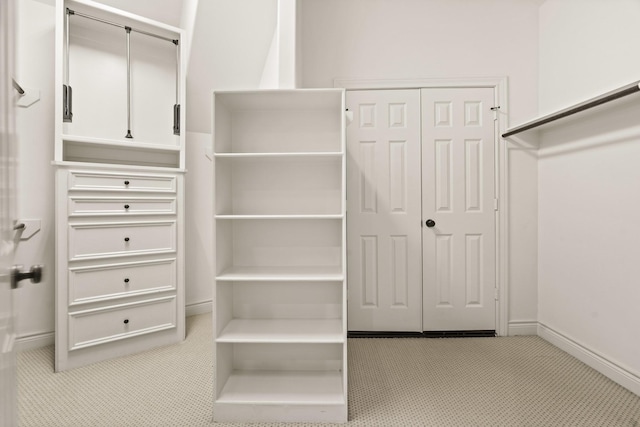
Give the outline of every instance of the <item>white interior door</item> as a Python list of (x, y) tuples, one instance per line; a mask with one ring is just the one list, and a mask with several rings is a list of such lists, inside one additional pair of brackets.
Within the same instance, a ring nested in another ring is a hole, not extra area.
[[(422, 89), (422, 192), (424, 225), (422, 229), (424, 261), (423, 266), (423, 293), (424, 303), (423, 330), (428, 331), (481, 330), (495, 330), (495, 203), (495, 158), (494, 115), (490, 108), (494, 106), (494, 92), (492, 88)], [(428, 219), (434, 223), (425, 224)]]
[(416, 90), (403, 90), (348, 91), (346, 97), (347, 108), (353, 113), (353, 120), (347, 127), (347, 230), (348, 284), (348, 327), (350, 331), (422, 331), (422, 266), (420, 226), (421, 222), (420, 133), (420, 91)]
[(13, 73), (13, 45), (15, 38), (12, 33), (13, 29), (15, 6), (14, 0), (0, 1), (0, 425), (5, 426), (16, 426), (15, 354), (14, 349), (15, 334), (13, 326), (14, 315), (9, 271), (13, 263), (15, 233), (13, 229), (15, 194), (15, 171), (14, 122), (15, 94), (11, 80)]

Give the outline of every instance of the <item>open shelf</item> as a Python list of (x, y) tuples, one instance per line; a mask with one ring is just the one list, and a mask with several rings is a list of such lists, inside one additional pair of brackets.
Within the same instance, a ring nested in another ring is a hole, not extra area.
[(64, 134), (61, 136), (62, 140), (68, 143), (81, 143), (89, 145), (102, 146), (118, 148), (138, 148), (151, 151), (164, 152), (179, 152), (182, 148), (176, 144), (160, 144), (140, 141), (122, 138), (103, 138), (78, 135)]
[(217, 92), (214, 96), (214, 119), (216, 124), (214, 149), (215, 153), (321, 153), (342, 152), (342, 106), (343, 90), (309, 90), (242, 92)]
[(343, 385), (342, 373), (338, 371), (247, 371), (233, 370), (216, 402), (221, 403), (287, 404), (333, 404), (340, 405), (345, 403), (345, 396)]
[(311, 159), (316, 158), (333, 158), (337, 157), (339, 158), (344, 154), (341, 152), (283, 152), (269, 153), (265, 152), (261, 153), (260, 152), (238, 153), (216, 153), (213, 155), (218, 158), (236, 158), (240, 159), (247, 158), (262, 158), (260, 159), (269, 158), (281, 159), (288, 158), (307, 158)]
[(216, 158), (215, 179), (216, 214), (239, 215), (266, 214), (290, 214), (294, 215), (315, 214), (331, 214), (336, 215), (342, 213), (342, 158), (333, 156), (278, 156), (256, 157), (252, 156), (240, 157), (233, 156)]
[(272, 281), (298, 281), (302, 280), (309, 281), (342, 281), (345, 277), (341, 266), (295, 266), (289, 267), (285, 266), (275, 267), (261, 266), (263, 267), (235, 266), (226, 269), (216, 276), (216, 280), (233, 281), (245, 281), (249, 280)]
[(254, 219), (341, 219), (345, 217), (344, 215), (340, 214), (304, 214), (280, 215), (276, 214), (272, 215), (262, 215), (258, 214), (256, 215), (215, 215), (215, 218), (221, 220), (231, 220)]
[(112, 164), (146, 166), (179, 168), (181, 148), (177, 145), (157, 144), (127, 140), (88, 137), (71, 135), (62, 135), (62, 157), (63, 161), (90, 163)]
[(232, 319), (218, 337), (216, 342), (259, 342), (282, 343), (344, 343), (344, 336), (341, 319)]
[(216, 271), (218, 278), (228, 279), (224, 276), (243, 274), (253, 276), (301, 276), (305, 278), (317, 275), (325, 276), (334, 275), (338, 272), (342, 273), (343, 232), (341, 219), (249, 219), (245, 220), (216, 220)]

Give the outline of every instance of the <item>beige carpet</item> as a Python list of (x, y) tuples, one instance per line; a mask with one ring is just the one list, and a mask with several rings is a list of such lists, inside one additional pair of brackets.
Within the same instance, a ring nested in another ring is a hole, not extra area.
[[(640, 427), (640, 398), (538, 337), (513, 337), (507, 338), (421, 339), (349, 339), (349, 426), (607, 426)], [(21, 427), (92, 426), (118, 427), (123, 426), (237, 426), (242, 424), (212, 423), (212, 347), (210, 314), (189, 317), (187, 324), (188, 337), (184, 343), (57, 374), (53, 374), (53, 347), (21, 352), (18, 363), (19, 399), (19, 419)], [(286, 424), (256, 423), (253, 427), (282, 426)]]

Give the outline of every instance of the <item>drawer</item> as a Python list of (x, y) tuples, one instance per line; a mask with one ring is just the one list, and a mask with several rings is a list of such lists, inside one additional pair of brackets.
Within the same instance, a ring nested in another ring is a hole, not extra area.
[(176, 198), (132, 198), (110, 197), (70, 197), (68, 211), (70, 216), (112, 215), (131, 215), (176, 214)]
[(176, 300), (174, 295), (169, 297), (159, 298), (132, 303), (90, 310), (69, 312), (69, 351), (151, 333), (176, 327)]
[(163, 192), (176, 193), (176, 176), (158, 175), (129, 174), (121, 173), (97, 173), (91, 172), (69, 171), (68, 190), (96, 190), (109, 191), (120, 190), (131, 191), (154, 192)]
[(89, 258), (98, 258), (151, 253), (171, 252), (176, 250), (176, 221), (152, 221), (148, 222), (124, 223), (103, 223), (69, 224), (69, 256), (71, 261)]
[(130, 296), (176, 289), (176, 258), (149, 261), (133, 262), (95, 266), (69, 268), (69, 304), (71, 305), (107, 299)]

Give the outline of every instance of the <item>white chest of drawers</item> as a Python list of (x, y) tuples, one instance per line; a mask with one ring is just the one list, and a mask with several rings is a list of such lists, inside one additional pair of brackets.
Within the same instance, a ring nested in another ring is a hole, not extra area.
[(183, 174), (175, 172), (159, 172), (146, 168), (87, 166), (59, 167), (56, 173), (57, 233), (56, 370), (64, 370), (111, 358), (181, 341), (184, 337), (183, 206)]
[(55, 370), (60, 371), (181, 341), (185, 337), (184, 264), (184, 188), (186, 153), (186, 53), (190, 51), (184, 30), (91, 0), (55, 0), (55, 131), (53, 164), (56, 176), (56, 265)]

